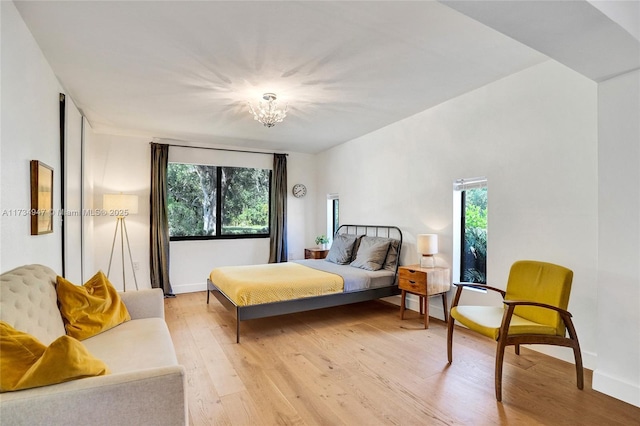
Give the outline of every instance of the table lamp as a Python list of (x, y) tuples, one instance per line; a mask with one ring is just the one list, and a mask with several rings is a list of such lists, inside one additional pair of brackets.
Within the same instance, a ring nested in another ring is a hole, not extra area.
[(434, 256), (433, 255), (438, 253), (438, 238), (437, 234), (419, 234), (417, 237), (417, 250), (419, 255), (421, 255), (420, 264), (421, 267), (429, 268), (433, 268), (435, 264)]

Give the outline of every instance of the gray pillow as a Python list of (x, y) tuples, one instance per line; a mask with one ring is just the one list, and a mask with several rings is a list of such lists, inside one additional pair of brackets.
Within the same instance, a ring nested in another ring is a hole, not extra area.
[(358, 239), (358, 236), (353, 234), (339, 234), (334, 237), (334, 240), (327, 256), (324, 260), (338, 264), (349, 264), (352, 258), (353, 249), (355, 241)]
[(374, 271), (380, 270), (383, 266), (389, 250), (390, 240), (381, 238), (364, 236), (360, 239), (360, 243), (357, 251), (355, 260), (349, 265), (367, 270)]
[[(373, 236), (367, 237), (378, 241), (388, 241), (390, 244), (388, 252), (382, 268), (383, 269), (395, 272), (398, 254), (399, 240), (391, 238), (385, 237), (380, 237)], [(355, 244), (355, 250), (357, 251), (358, 244)]]
[(391, 240), (387, 257), (383, 266), (383, 269), (388, 270), (395, 272), (399, 260), (398, 258), (400, 241), (392, 239)]

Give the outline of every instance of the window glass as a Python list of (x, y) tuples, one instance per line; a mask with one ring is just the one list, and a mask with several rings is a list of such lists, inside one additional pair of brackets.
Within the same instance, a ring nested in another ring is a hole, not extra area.
[(335, 198), (337, 199), (332, 200), (333, 220), (333, 231), (332, 235), (335, 235), (339, 227), (339, 199)]
[(471, 179), (460, 179), (454, 182), (454, 251), (453, 268), (455, 280), (459, 282), (482, 283), (487, 283), (486, 269), (488, 226), (488, 194), (486, 178), (473, 178)]
[(464, 215), (464, 231), (463, 250), (460, 261), (461, 267), (461, 280), (464, 282), (481, 283), (486, 284), (487, 227), (487, 187), (463, 190), (461, 196)]
[(327, 235), (331, 240), (339, 227), (339, 198), (337, 193), (332, 193), (327, 195), (327, 202), (326, 206), (327, 220), (326, 225)]
[(222, 235), (268, 234), (269, 230), (269, 181), (270, 175), (269, 170), (245, 168), (222, 167), (221, 174), (222, 212)]
[(223, 167), (177, 163), (169, 163), (167, 173), (169, 229), (171, 240), (220, 238), (229, 238), (247, 236), (269, 236), (269, 214), (270, 170), (266, 169)]

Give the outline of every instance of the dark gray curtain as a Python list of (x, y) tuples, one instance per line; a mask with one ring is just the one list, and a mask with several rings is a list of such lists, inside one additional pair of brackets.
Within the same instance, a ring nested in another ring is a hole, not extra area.
[(151, 143), (151, 184), (150, 207), (150, 271), (151, 287), (156, 288), (161, 288), (166, 296), (173, 296), (169, 275), (169, 232), (167, 198), (167, 172), (169, 145)]
[(270, 220), (270, 229), (271, 233), (270, 242), (270, 252), (269, 263), (287, 262), (287, 222), (286, 218), (287, 202), (287, 163), (286, 154), (274, 154), (274, 160), (271, 189)]

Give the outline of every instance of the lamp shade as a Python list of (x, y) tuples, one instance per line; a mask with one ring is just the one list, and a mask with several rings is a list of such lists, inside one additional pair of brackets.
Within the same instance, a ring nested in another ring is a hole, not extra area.
[(437, 234), (421, 234), (417, 236), (417, 250), (419, 254), (424, 255), (432, 255), (438, 253), (438, 238)]
[(134, 195), (116, 194), (104, 194), (103, 199), (103, 209), (108, 212), (113, 211), (122, 212), (126, 211), (129, 214), (138, 214), (138, 196)]

